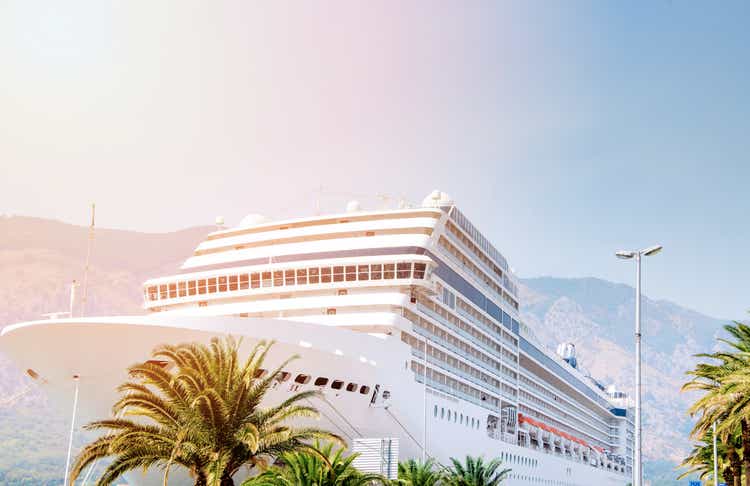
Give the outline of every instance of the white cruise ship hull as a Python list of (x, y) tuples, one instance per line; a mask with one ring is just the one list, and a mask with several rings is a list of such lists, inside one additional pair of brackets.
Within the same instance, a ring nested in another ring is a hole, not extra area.
[[(462, 458), (468, 455), (503, 458), (504, 466), (513, 470), (506, 483), (512, 486), (541, 485), (574, 486), (625, 485), (631, 481), (625, 474), (602, 467), (593, 467), (582, 460), (517, 445), (488, 436), (486, 428), (487, 409), (418, 383), (409, 367), (412, 357), (411, 348), (397, 338), (380, 338), (335, 327), (280, 319), (227, 317), (195, 317), (154, 313), (147, 316), (50, 320), (12, 325), (3, 329), (0, 347), (24, 370), (34, 377), (63, 413), (70, 415), (75, 387), (73, 376), (79, 376), (79, 400), (76, 423), (81, 424), (111, 416), (111, 407), (117, 398), (116, 387), (127, 379), (127, 366), (149, 359), (151, 350), (161, 343), (206, 342), (213, 336), (230, 334), (242, 338), (245, 353), (259, 339), (273, 340), (277, 343), (267, 359), (268, 368), (272, 368), (290, 355), (301, 356), (287, 367), (291, 379), (278, 385), (267, 397), (268, 403), (274, 403), (300, 389), (320, 388), (325, 398), (314, 404), (322, 413), (318, 426), (342, 435), (351, 445), (357, 438), (394, 438), (398, 440), (399, 460), (422, 456), (422, 444), (426, 436), (427, 453), (446, 466), (451, 457)], [(135, 473), (128, 477), (129, 484), (162, 484), (155, 472), (145, 476)], [(390, 392), (390, 399), (372, 398), (376, 386)], [(302, 373), (313, 378), (305, 385), (295, 384), (294, 379)], [(315, 387), (314, 380), (319, 377), (329, 378), (326, 386)], [(337, 390), (330, 388), (333, 380), (344, 381), (344, 388)], [(182, 481), (174, 483), (190, 483), (186, 475)]]

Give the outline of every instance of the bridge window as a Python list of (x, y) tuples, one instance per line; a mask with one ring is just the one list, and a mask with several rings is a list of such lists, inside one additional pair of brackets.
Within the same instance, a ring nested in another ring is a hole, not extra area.
[(385, 264), (384, 267), (384, 279), (393, 279), (395, 275), (395, 265), (393, 264)]
[(234, 291), (238, 290), (238, 276), (234, 275), (230, 276), (229, 275), (228, 283), (229, 281), (229, 285), (228, 287), (230, 291)]
[(188, 296), (192, 296), (196, 295), (197, 291), (196, 286), (196, 281), (192, 280), (188, 282)]
[(273, 286), (275, 287), (279, 286), (283, 286), (283, 271), (279, 270), (273, 272)]
[(371, 265), (371, 279), (374, 280), (381, 280), (382, 278), (382, 265), (380, 264), (375, 264)]
[(369, 265), (359, 265), (358, 268), (358, 278), (360, 281), (364, 281), (369, 280)]
[(410, 278), (411, 270), (411, 263), (398, 263), (397, 266), (397, 278), (402, 279)]
[(218, 291), (221, 292), (226, 292), (227, 290), (227, 277), (225, 276), (220, 276), (218, 279)]
[(177, 293), (176, 284), (172, 283), (173, 284), (169, 284), (169, 298), (173, 298), (177, 297)]
[(239, 289), (241, 290), (245, 290), (249, 288), (249, 275), (247, 274), (241, 274), (239, 277)]
[(307, 278), (307, 270), (305, 269), (299, 269), (296, 276), (297, 278), (297, 284), (299, 285), (303, 285), (308, 283)]
[(309, 282), (311, 284), (318, 284), (319, 282), (319, 269), (317, 268), (309, 268), (308, 270)]
[(207, 281), (204, 279), (202, 279), (197, 281), (197, 286), (199, 295), (200, 294), (205, 294), (207, 291)]
[(150, 286), (147, 291), (148, 297), (148, 299), (152, 301), (157, 300), (158, 296), (158, 290), (157, 286)]
[(346, 266), (346, 281), (356, 281), (357, 279), (357, 267), (355, 266)]
[(273, 282), (272, 281), (272, 273), (270, 272), (262, 272), (261, 279), (262, 287), (264, 288), (271, 287)]
[(414, 278), (417, 279), (424, 279), (426, 267), (426, 263), (415, 263), (414, 266)]
[(334, 266), (333, 269), (333, 281), (336, 282), (340, 282), (344, 281), (344, 267), (342, 266)]
[(290, 286), (296, 285), (295, 284), (295, 271), (293, 270), (285, 270), (285, 285)]
[(320, 270), (321, 283), (330, 283), (331, 281), (331, 268), (329, 267), (322, 267)]
[(181, 297), (185, 297), (187, 294), (187, 289), (186, 282), (182, 281), (184, 282), (178, 282), (178, 296)]

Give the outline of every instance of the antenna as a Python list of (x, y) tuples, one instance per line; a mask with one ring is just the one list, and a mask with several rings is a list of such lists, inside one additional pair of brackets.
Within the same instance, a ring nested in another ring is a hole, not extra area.
[(81, 317), (85, 317), (87, 298), (87, 288), (88, 274), (90, 263), (90, 259), (94, 238), (95, 214), (95, 204), (92, 202), (91, 209), (91, 225), (90, 223), (86, 260), (82, 288), (81, 313)]

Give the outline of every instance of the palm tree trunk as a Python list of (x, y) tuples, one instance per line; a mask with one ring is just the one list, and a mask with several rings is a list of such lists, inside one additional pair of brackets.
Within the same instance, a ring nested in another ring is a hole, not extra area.
[(207, 480), (206, 476), (202, 473), (198, 473), (195, 481), (194, 486), (207, 486)]
[(745, 472), (746, 484), (750, 484), (750, 426), (746, 419), (741, 419), (742, 457)]
[(220, 486), (234, 486), (234, 482), (232, 478), (229, 474), (225, 472), (221, 477)]
[(734, 486), (735, 483), (734, 478), (733, 472), (731, 467), (729, 466), (728, 466), (723, 469), (722, 475), (721, 475), (723, 480), (727, 485)]
[(733, 486), (741, 486), (742, 467), (742, 463), (736, 450), (734, 446), (731, 442), (731, 437), (730, 441), (727, 445), (727, 455), (729, 459), (732, 472), (733, 482)]

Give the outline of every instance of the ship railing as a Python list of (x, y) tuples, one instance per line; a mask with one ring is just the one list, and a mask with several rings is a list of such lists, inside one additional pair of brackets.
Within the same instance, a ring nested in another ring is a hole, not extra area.
[(449, 395), (460, 398), (494, 412), (496, 408), (486, 401), (470, 395), (430, 378), (426, 378), (420, 374), (416, 374), (415, 378), (418, 383), (426, 383), (430, 387), (443, 392)]
[[(441, 323), (463, 337), (464, 337), (481, 348), (492, 356), (499, 359), (507, 365), (515, 367), (517, 365), (506, 358), (503, 354), (498, 354), (498, 351), (491, 348), (485, 343), (473, 336), (469, 333), (459, 328), (439, 314), (423, 304), (417, 304), (418, 310)], [(483, 328), (486, 332), (490, 332), (488, 330)], [(492, 335), (496, 335), (493, 331)]]
[[(517, 295), (505, 286), (502, 277), (497, 275), (497, 273), (492, 269), (484, 262), (480, 259), (473, 259), (472, 257), (472, 262), (479, 267), (489, 275), (492, 276), (499, 276), (500, 281), (499, 284), (507, 293), (513, 297), (518, 298)], [(450, 238), (450, 243), (462, 250), (467, 254), (475, 254), (466, 245), (457, 238), (450, 232), (445, 233), (452, 236)]]
[(441, 248), (441, 256), (445, 255), (454, 263), (464, 269), (476, 285), (477, 285), (497, 298), (501, 302), (510, 305), (510, 303), (506, 300), (502, 294), (498, 293), (495, 289), (491, 287), (483, 280), (476, 275), (469, 266), (468, 266), (457, 257), (445, 248)]
[[(473, 324), (491, 335), (495, 336), (495, 337), (503, 342), (507, 345), (513, 350), (517, 350), (518, 345), (511, 340), (494, 330), (489, 327), (484, 323), (478, 320), (473, 316), (459, 307), (456, 307), (455, 310), (460, 316), (468, 320)], [(502, 322), (497, 325), (502, 327)]]

